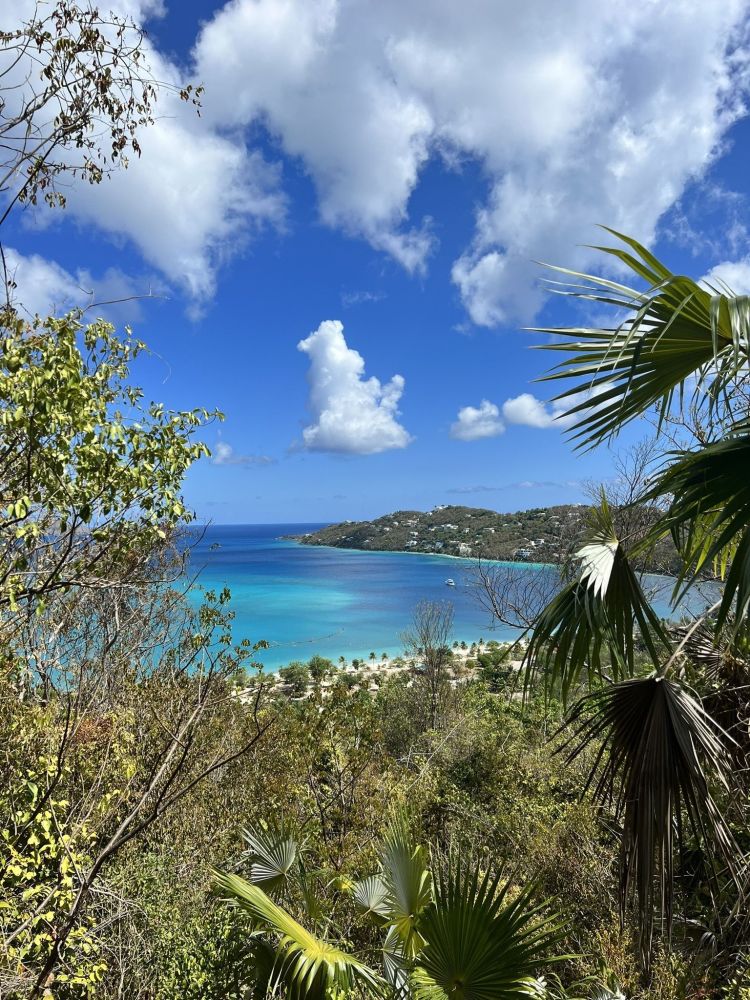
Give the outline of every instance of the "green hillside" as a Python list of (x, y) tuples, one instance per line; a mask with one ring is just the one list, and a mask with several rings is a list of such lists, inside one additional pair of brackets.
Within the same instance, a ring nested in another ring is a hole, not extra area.
[[(508, 513), (456, 505), (438, 506), (429, 511), (401, 510), (370, 521), (347, 521), (293, 538), (304, 544), (375, 551), (404, 551), (519, 562), (558, 563), (574, 552), (585, 535), (590, 507), (582, 504), (568, 504)], [(635, 561), (638, 569), (659, 573), (675, 573), (679, 564), (676, 551), (670, 539), (663, 537), (648, 558)], [(649, 517), (649, 511), (639, 507), (639, 519), (642, 525)]]
[(583, 505), (564, 505), (503, 514), (492, 510), (454, 505), (436, 507), (432, 511), (400, 510), (371, 521), (346, 521), (297, 538), (305, 544), (382, 551), (410, 551), (492, 559), (534, 562), (558, 562), (584, 531), (588, 508)]

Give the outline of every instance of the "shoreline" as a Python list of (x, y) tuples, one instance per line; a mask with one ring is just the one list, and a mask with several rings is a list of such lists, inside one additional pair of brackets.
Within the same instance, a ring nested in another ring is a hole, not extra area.
[[(352, 678), (351, 689), (362, 689), (374, 694), (380, 689), (379, 679), (386, 680), (402, 674), (414, 675), (420, 657), (402, 650), (394, 656), (377, 660), (351, 658), (342, 663), (325, 656), (333, 665), (333, 669), (325, 676), (318, 680), (309, 679), (304, 690), (295, 693), (293, 685), (283, 680), (280, 671), (289, 665), (258, 674), (258, 680), (271, 683), (268, 689), (271, 694), (280, 695), (296, 700), (305, 700), (317, 689), (326, 698), (341, 675), (355, 675), (357, 679)], [(520, 635), (517, 641), (483, 639), (481, 645), (479, 641), (455, 640), (467, 644), (465, 649), (451, 646), (452, 658), (448, 666), (451, 686), (475, 679), (480, 669), (478, 664), (471, 668), (467, 667), (467, 662), (478, 657), (482, 652), (499, 647), (508, 650), (518, 645), (517, 655), (508, 660), (508, 667), (516, 671), (521, 669), (526, 642)], [(241, 699), (250, 698), (254, 693), (254, 685), (238, 685), (235, 695)], [(411, 675), (407, 686), (414, 684)], [(308, 661), (300, 661), (307, 666)]]
[(484, 564), (533, 569), (557, 568), (561, 563), (533, 562), (522, 562), (507, 560), (461, 556), (440, 552), (428, 552), (412, 549), (378, 549), (362, 548), (314, 543), (310, 544), (290, 536), (278, 536), (280, 540), (311, 549), (317, 548), (338, 551), (379, 555), (403, 555), (454, 560), (475, 565), (478, 561)]

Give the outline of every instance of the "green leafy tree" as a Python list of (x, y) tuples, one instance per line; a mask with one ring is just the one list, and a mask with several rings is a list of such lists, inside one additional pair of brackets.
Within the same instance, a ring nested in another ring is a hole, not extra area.
[(77, 588), (104, 587), (128, 565), (134, 584), (155, 548), (163, 544), (179, 524), (191, 520), (181, 494), (184, 472), (209, 449), (193, 437), (215, 415), (203, 410), (173, 412), (157, 404), (145, 405), (142, 392), (130, 383), (130, 367), (145, 346), (130, 337), (118, 338), (109, 324), (100, 321), (84, 326), (77, 314), (28, 324), (8, 311), (0, 319), (0, 435), (0, 608), (26, 615), (40, 611), (53, 594)]
[(296, 695), (304, 694), (311, 679), (311, 674), (309, 666), (300, 661), (294, 661), (279, 670), (279, 675), (284, 683), (290, 686)]
[[(0, 935), (3, 945), (0, 961), (0, 985), (4, 996), (23, 996), (31, 989), (53, 946), (56, 922), (65, 915), (74, 902), (80, 883), (80, 872), (91, 863), (96, 837), (94, 830), (87, 824), (78, 825), (70, 821), (70, 802), (45, 793), (58, 768), (55, 759), (40, 757), (26, 773), (18, 775), (13, 786), (0, 789), (0, 812), (5, 824), (0, 831)], [(54, 976), (55, 996), (63, 1000), (96, 996), (107, 967), (100, 942), (92, 932), (96, 920), (82, 913), (75, 921), (60, 951), (58, 973)]]
[(491, 691), (498, 692), (503, 690), (512, 675), (512, 671), (508, 663), (508, 656), (507, 651), (499, 648), (494, 648), (478, 655), (476, 662), (481, 667), (482, 677)]
[[(212, 416), (204, 411), (172, 412), (148, 403), (130, 380), (131, 364), (143, 347), (128, 336), (120, 340), (107, 323), (82, 324), (79, 314), (25, 324), (13, 312), (5, 312), (0, 347), (0, 613), (4, 652), (0, 689), (0, 767), (10, 789), (30, 767), (21, 737), (28, 717), (35, 718), (54, 770), (40, 774), (38, 797), (25, 826), (47, 822), (60, 840), (45, 847), (47, 856), (77, 844), (72, 885), (64, 871), (51, 909), (45, 888), (50, 873), (25, 867), (22, 856), (8, 857), (11, 877), (18, 867), (30, 881), (21, 898), (27, 913), (12, 898), (3, 913), (6, 946), (25, 947), (26, 929), (35, 927), (32, 951), (19, 959), (33, 975), (24, 996), (41, 997), (50, 983), (81, 975), (79, 953), (97, 956), (92, 898), (122, 848), (141, 837), (206, 778), (250, 751), (272, 720), (259, 717), (263, 684), (239, 712), (233, 736), (214, 722), (231, 710), (229, 680), (263, 644), (232, 646), (227, 594), (211, 595), (196, 612), (168, 583), (180, 577), (184, 556), (174, 546), (174, 533), (192, 520), (181, 495), (184, 473), (208, 449), (194, 438)], [(18, 832), (15, 805), (1, 799), (0, 830), (12, 831), (6, 843), (18, 851), (32, 845)], [(129, 741), (129, 770), (123, 778), (117, 764), (122, 731)]]
[(334, 663), (329, 659), (316, 655), (308, 661), (307, 666), (313, 681), (319, 682), (334, 669)]

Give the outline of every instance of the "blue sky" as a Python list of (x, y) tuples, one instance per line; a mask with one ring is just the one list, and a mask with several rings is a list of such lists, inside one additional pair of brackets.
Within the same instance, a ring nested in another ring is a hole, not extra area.
[[(567, 315), (541, 291), (535, 258), (582, 267), (597, 266), (582, 244), (598, 240), (595, 223), (611, 224), (649, 242), (673, 268), (695, 275), (720, 274), (739, 292), (750, 291), (750, 236), (748, 232), (747, 5), (739, 2), (596, 3), (582, 0), (552, 8), (545, 2), (414, 0), (236, 0), (224, 5), (122, 0), (117, 5), (148, 25), (150, 61), (160, 79), (204, 82), (206, 90), (201, 118), (165, 96), (159, 122), (142, 138), (143, 158), (98, 189), (71, 188), (66, 213), (20, 212), (6, 234), (22, 301), (34, 310), (155, 291), (157, 297), (107, 309), (115, 323), (129, 323), (154, 352), (139, 363), (135, 379), (169, 407), (220, 407), (227, 419), (206, 432), (214, 457), (191, 470), (186, 496), (201, 517), (227, 523), (372, 517), (399, 508), (457, 502), (506, 510), (582, 499), (584, 481), (611, 476), (611, 455), (574, 453), (537, 378), (554, 358), (528, 348), (541, 339), (520, 329), (530, 322), (560, 323)], [(621, 444), (644, 435), (636, 426)]]

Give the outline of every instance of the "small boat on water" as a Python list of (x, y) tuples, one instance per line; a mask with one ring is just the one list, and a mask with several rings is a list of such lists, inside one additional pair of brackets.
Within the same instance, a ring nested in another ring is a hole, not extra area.
[(456, 585), (453, 579), (452, 578), (448, 578), (445, 580), (445, 584), (450, 587), (455, 587)]

